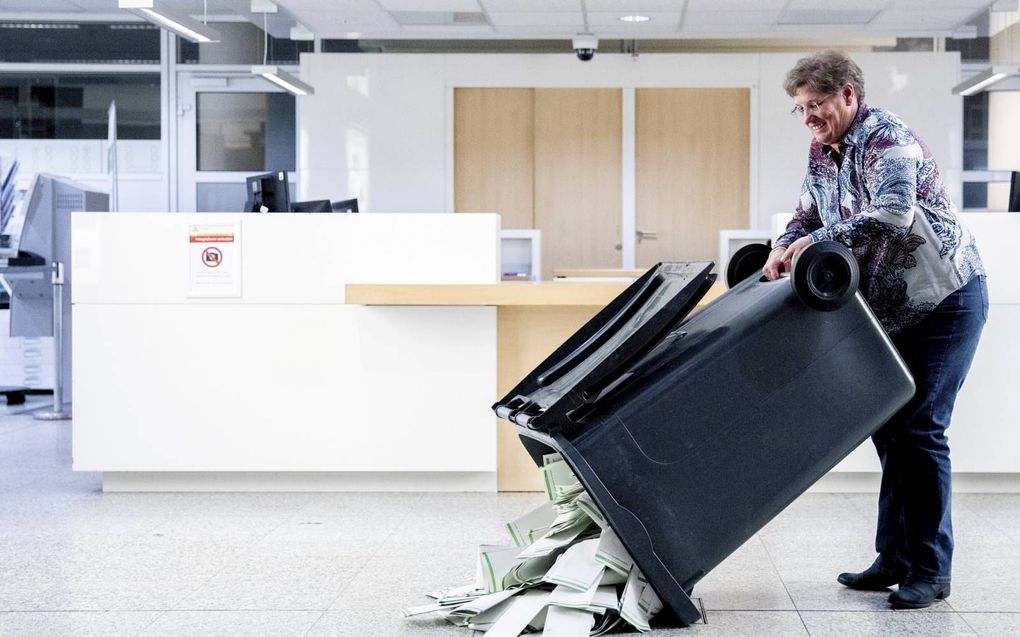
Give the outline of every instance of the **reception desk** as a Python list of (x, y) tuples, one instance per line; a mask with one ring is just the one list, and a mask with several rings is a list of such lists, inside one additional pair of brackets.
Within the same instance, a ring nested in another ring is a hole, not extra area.
[[(497, 421), (489, 407), (626, 286), (624, 282), (566, 283), (499, 283), (499, 218), (495, 215), (425, 214), (299, 215), (77, 213), (72, 216), (74, 368), (73, 466), (77, 470), (102, 471), (106, 490), (526, 490), (540, 488), (538, 474), (509, 424)], [(1012, 273), (1012, 240), (1020, 231), (1020, 215), (967, 215), (989, 270), (990, 317), (970, 376), (961, 393), (950, 434), (958, 489), (1020, 491), (1020, 466), (1013, 386), (1020, 373), (1020, 279)], [(879, 469), (869, 444), (862, 445), (822, 482), (823, 489), (874, 490)], [(233, 258), (236, 270), (204, 287), (194, 236), (232, 236), (233, 248), (224, 247), (222, 268)], [(718, 284), (703, 303), (723, 291)]]
[[(499, 219), (497, 215), (411, 214), (262, 214), (76, 213), (73, 218), (73, 373), (76, 384), (73, 427), (73, 468), (103, 472), (104, 490), (494, 490), (496, 486), (496, 426), (489, 407), (496, 397), (496, 309), (485, 306), (382, 307), (347, 304), (344, 287), (350, 283), (495, 284), (499, 277)], [(211, 270), (233, 266), (228, 275), (205, 279), (201, 259), (218, 260), (206, 247), (219, 249), (223, 261)]]

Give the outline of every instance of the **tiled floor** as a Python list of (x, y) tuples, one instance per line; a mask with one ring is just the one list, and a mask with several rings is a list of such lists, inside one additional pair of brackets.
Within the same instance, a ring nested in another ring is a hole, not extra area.
[[(501, 524), (540, 503), (537, 494), (102, 494), (98, 475), (70, 472), (70, 424), (37, 422), (24, 415), (0, 415), (0, 636), (219, 635), (326, 636), (465, 635), (469, 633), (427, 616), (404, 621), (398, 608), (427, 602), (422, 592), (473, 580), (476, 545), (485, 542), (506, 542)], [(835, 572), (869, 564), (874, 495), (805, 495), (708, 576), (694, 589), (707, 611), (707, 622), (685, 629), (656, 630), (658, 635), (1020, 635), (1020, 495), (958, 495), (954, 504), (958, 543), (952, 598), (925, 611), (890, 611), (882, 593), (853, 592), (834, 583)]]

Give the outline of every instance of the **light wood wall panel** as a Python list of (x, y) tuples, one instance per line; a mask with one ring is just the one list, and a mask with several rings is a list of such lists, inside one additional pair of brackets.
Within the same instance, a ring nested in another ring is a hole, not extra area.
[(551, 279), (554, 270), (565, 268), (620, 268), (621, 254), (615, 247), (620, 241), (621, 203), (621, 161), (622, 93), (620, 89), (535, 89), (535, 135), (534, 150), (535, 172), (535, 227), (542, 231), (542, 253), (543, 279)]
[(636, 264), (640, 267), (649, 267), (662, 260), (717, 260), (719, 230), (749, 228), (750, 89), (685, 89), (637, 89), (636, 94), (636, 229), (657, 232), (657, 239), (640, 241), (636, 249)]
[(455, 212), (498, 212), (502, 217), (502, 229), (533, 228), (533, 189), (534, 103), (533, 90), (526, 88), (456, 88), (454, 99), (454, 168)]

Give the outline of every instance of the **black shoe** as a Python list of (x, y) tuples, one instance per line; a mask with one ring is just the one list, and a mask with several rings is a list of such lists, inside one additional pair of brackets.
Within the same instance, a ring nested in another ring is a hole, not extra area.
[(899, 582), (900, 578), (894, 575), (881, 570), (877, 566), (873, 565), (867, 569), (858, 573), (845, 572), (838, 575), (837, 581), (847, 587), (858, 590), (882, 591)]
[(950, 583), (932, 583), (920, 581), (908, 581), (900, 586), (898, 590), (890, 595), (889, 601), (894, 608), (916, 609), (929, 607), (934, 601), (947, 598), (950, 593)]

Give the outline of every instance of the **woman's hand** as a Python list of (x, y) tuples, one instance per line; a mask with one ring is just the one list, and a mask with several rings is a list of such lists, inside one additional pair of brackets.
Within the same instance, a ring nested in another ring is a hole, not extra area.
[(783, 254), (785, 253), (786, 249), (780, 246), (773, 249), (769, 254), (765, 265), (763, 266), (762, 273), (767, 280), (774, 280), (779, 278), (781, 272), (780, 268)]
[(790, 272), (792, 269), (792, 261), (798, 253), (813, 242), (811, 236), (807, 235), (796, 240), (787, 248), (778, 247), (772, 250), (769, 255), (766, 263), (762, 270), (763, 275), (770, 280), (775, 280), (784, 272)]

